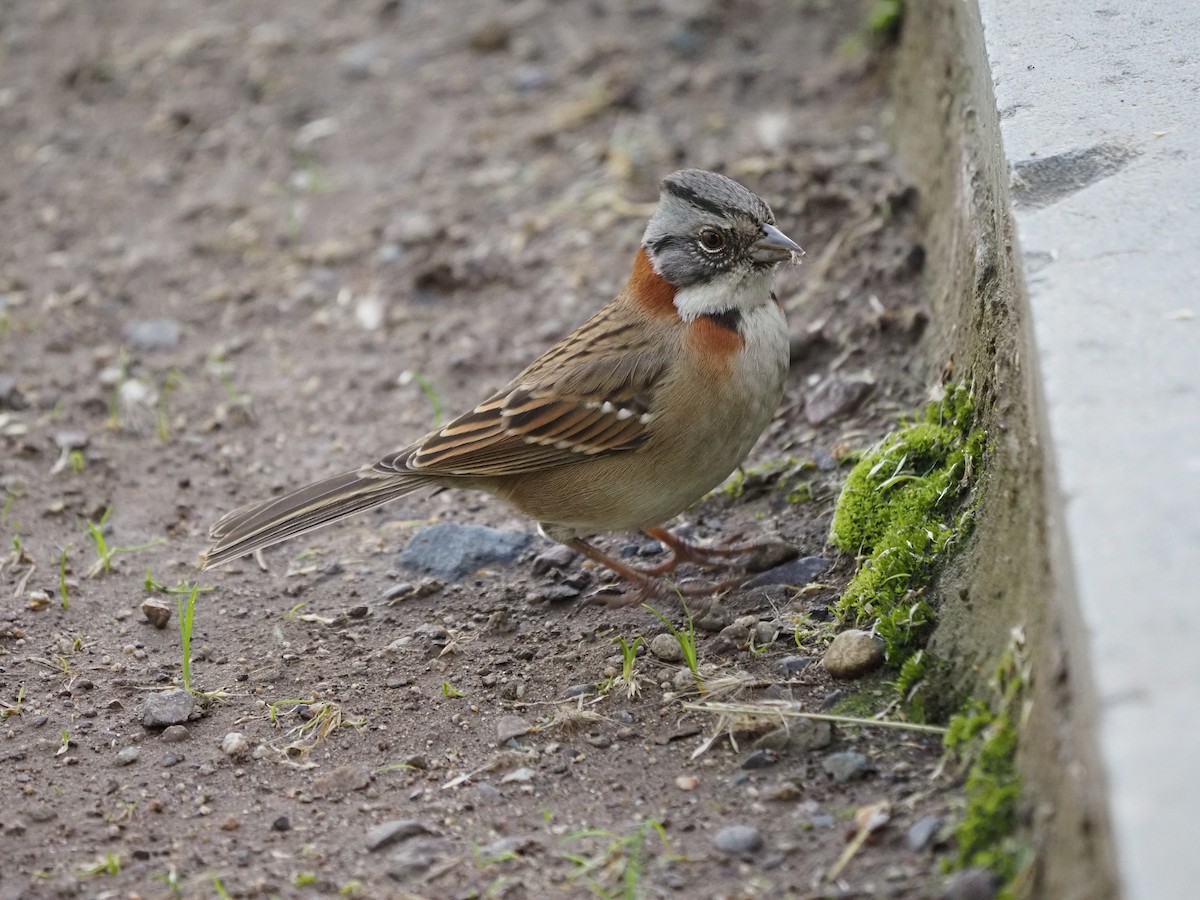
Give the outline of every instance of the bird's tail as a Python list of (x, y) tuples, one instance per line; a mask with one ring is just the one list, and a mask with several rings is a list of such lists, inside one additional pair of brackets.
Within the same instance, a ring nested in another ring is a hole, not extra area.
[(200, 559), (200, 567), (207, 570), (247, 554), (310, 531), (432, 485), (433, 479), (413, 475), (386, 476), (372, 475), (368, 469), (342, 474), (314, 483), (281, 497), (244, 506), (226, 515), (212, 526), (209, 533), (210, 546)]

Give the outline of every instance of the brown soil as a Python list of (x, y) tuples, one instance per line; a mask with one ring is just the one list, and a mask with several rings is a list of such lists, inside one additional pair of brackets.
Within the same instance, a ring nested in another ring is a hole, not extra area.
[[(724, 171), (762, 193), (809, 259), (779, 278), (796, 340), (787, 401), (747, 466), (795, 456), (810, 502), (757, 482), (736, 499), (719, 491), (682, 518), (703, 539), (776, 530), (807, 555), (821, 555), (846, 451), (873, 442), (922, 397), (920, 250), (911, 197), (878, 136), (882, 97), (866, 56), (849, 49), (864, 16), (854, 5), (647, 0), (613, 3), (395, 1), (272, 3), (55, 0), (0, 8), (0, 469), (5, 556), (0, 574), (0, 816), (3, 832), (0, 897), (321, 896), (927, 896), (938, 891), (943, 843), (914, 853), (905, 836), (922, 817), (952, 817), (936, 736), (838, 726), (828, 747), (755, 751), (755, 725), (695, 752), (728, 723), (682, 705), (695, 699), (691, 677), (645, 653), (637, 660), (638, 694), (621, 685), (617, 642), (666, 631), (644, 608), (611, 610), (582, 602), (605, 575), (579, 563), (535, 576), (540, 537), (515, 561), (412, 597), (394, 555), (420, 526), (438, 519), (532, 532), (532, 525), (489, 497), (457, 491), (411, 499), (269, 552), (267, 574), (248, 561), (205, 576), (195, 615), (192, 678), (204, 697), (184, 734), (143, 728), (144, 698), (181, 680), (180, 633), (142, 619), (148, 571), (163, 586), (192, 580), (208, 523), (233, 506), (356, 465), (427, 430), (439, 403), (449, 414), (469, 406), (609, 298), (622, 283), (661, 175), (686, 164)], [(843, 557), (817, 586), (745, 590), (722, 599), (715, 629), (741, 615), (777, 625), (750, 647), (701, 628), (697, 648), (710, 700), (794, 700), (814, 712), (864, 687), (834, 683), (817, 663), (785, 679), (780, 659), (820, 655), (833, 630), (829, 608), (854, 566)], [(812, 425), (812, 398), (832, 372), (875, 384), (859, 407)], [(891, 816), (830, 880), (862, 809), (886, 802)], [(852, 749), (870, 758), (866, 776), (837, 784), (821, 765), (828, 754)], [(715, 834), (734, 823), (757, 829), (763, 847), (739, 858), (717, 849)], [(84, 525), (108, 511), (107, 545), (130, 549), (93, 577), (97, 554)], [(385, 847), (368, 849), (368, 831), (396, 818), (419, 823)], [(168, 319), (157, 348), (129, 325)], [(522, 718), (531, 730), (499, 745), (504, 716)], [(867, 713), (891, 698), (878, 680), (866, 690)], [(222, 749), (231, 731), (247, 737), (245, 756)], [(610, 550), (648, 542), (614, 535)]]

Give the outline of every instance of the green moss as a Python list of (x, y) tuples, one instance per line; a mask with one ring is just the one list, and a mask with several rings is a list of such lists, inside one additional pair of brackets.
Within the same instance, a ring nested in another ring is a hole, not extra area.
[(861, 458), (850, 473), (836, 506), (830, 539), (837, 548), (867, 557), (836, 606), (841, 618), (873, 629), (885, 640), (889, 662), (899, 666), (924, 643), (936, 616), (923, 594), (943, 558), (969, 532), (973, 522), (973, 508), (961, 509), (971, 489), (985, 441), (982, 430), (973, 428), (973, 395), (965, 386), (948, 386), (942, 400), (928, 405), (923, 419), (894, 432)]
[(1027, 864), (1029, 850), (1016, 838), (1021, 785), (1016, 766), (1017, 736), (1016, 721), (1020, 715), (1029, 674), (1023, 659), (1023, 640), (1017, 633), (1001, 660), (994, 678), (995, 697), (992, 705), (976, 700), (970, 702), (961, 713), (951, 719), (945, 739), (946, 748), (968, 767), (965, 781), (966, 809), (955, 830), (958, 852), (948, 868), (985, 867), (996, 873), (1008, 885), (1000, 896), (1013, 896), (1013, 884)]
[(829, 712), (834, 715), (855, 718), (865, 719), (873, 717), (883, 708), (887, 706), (887, 701), (883, 696), (884, 692), (867, 690), (861, 690), (840, 700), (830, 708)]

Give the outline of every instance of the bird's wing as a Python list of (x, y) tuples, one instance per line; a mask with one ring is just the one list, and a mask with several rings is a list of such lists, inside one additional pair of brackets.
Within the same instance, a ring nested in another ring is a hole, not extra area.
[(655, 398), (662, 388), (668, 368), (661, 335), (652, 337), (645, 328), (614, 315), (610, 306), (537, 360), (503, 390), (417, 443), (381, 459), (370, 468), (370, 473), (385, 477), (401, 473), (454, 476), (496, 476), (517, 474), (579, 461), (586, 458), (633, 450), (649, 439), (648, 427), (656, 411)]

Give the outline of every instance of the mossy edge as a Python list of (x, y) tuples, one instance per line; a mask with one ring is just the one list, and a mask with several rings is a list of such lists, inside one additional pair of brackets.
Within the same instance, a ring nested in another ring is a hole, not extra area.
[[(835, 607), (843, 622), (873, 629), (885, 641), (888, 662), (898, 670), (894, 685), (911, 717), (924, 719), (928, 698), (921, 696), (931, 669), (945, 666), (923, 648), (936, 622), (936, 612), (926, 595), (944, 563), (972, 532), (976, 511), (975, 487), (983, 462), (987, 434), (976, 425), (974, 395), (966, 385), (946, 385), (942, 398), (928, 404), (921, 418), (893, 432), (862, 456), (848, 477), (836, 506), (829, 541), (840, 549), (865, 558)], [(1004, 882), (1001, 897), (1017, 897), (1016, 882), (1027, 869), (1028, 851), (1015, 838), (1021, 783), (1016, 766), (1017, 730), (1022, 700), (1029, 675), (1022, 654), (1023, 641), (1015, 633), (993, 676), (994, 702), (954, 697), (930, 698), (937, 709), (962, 709), (949, 720), (946, 749), (965, 766), (965, 810), (954, 831), (959, 853), (948, 869), (978, 866), (991, 870)]]
[(835, 606), (840, 618), (861, 627), (870, 627), (885, 640), (888, 663), (900, 667), (923, 646), (937, 616), (924, 595), (943, 559), (970, 533), (974, 520), (974, 505), (968, 502), (983, 455), (986, 434), (974, 425), (974, 397), (968, 386), (946, 385), (942, 398), (927, 405), (923, 418), (893, 432), (860, 459), (850, 473), (836, 505), (829, 541), (839, 549), (867, 557)]

